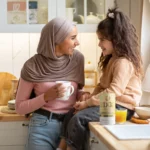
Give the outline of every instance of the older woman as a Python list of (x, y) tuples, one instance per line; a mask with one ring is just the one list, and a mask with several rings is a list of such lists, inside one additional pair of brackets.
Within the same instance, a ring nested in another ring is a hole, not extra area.
[[(25, 114), (33, 112), (30, 122), (29, 127), (29, 132), (26, 147), (27, 150), (55, 150), (58, 145), (60, 138), (59, 139), (61, 127), (64, 116), (74, 104), (79, 97), (81, 98), (84, 94), (80, 90), (84, 85), (84, 58), (82, 54), (78, 51), (74, 49), (79, 43), (77, 39), (77, 34), (78, 34), (76, 26), (71, 22), (63, 18), (55, 18), (45, 25), (42, 31), (41, 36), (37, 50), (37, 54), (27, 60), (22, 69), (21, 74), (20, 80), (16, 97), (16, 109), (17, 113), (21, 114)], [(67, 101), (60, 100), (60, 97), (63, 97), (64, 89), (61, 84), (56, 84), (55, 81), (65, 81), (70, 81), (74, 88), (74, 92)], [(34, 98), (30, 98), (31, 93), (34, 89), (35, 96)], [(59, 98), (59, 100), (56, 99)]]

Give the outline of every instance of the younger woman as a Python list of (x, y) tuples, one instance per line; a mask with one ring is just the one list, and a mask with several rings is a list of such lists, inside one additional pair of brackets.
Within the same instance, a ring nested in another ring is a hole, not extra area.
[[(64, 124), (67, 128), (67, 130), (63, 129), (63, 135), (66, 139), (68, 146), (67, 150), (83, 150), (84, 141), (86, 137), (86, 134), (88, 130), (88, 123), (92, 121), (99, 121), (99, 96), (102, 91), (111, 92), (115, 93), (116, 97), (116, 108), (118, 109), (127, 108), (127, 119), (130, 119), (134, 113), (134, 107), (138, 105), (141, 98), (142, 92), (141, 90), (142, 64), (140, 52), (137, 41), (138, 41), (135, 28), (131, 23), (128, 17), (120, 11), (119, 12), (116, 8), (108, 10), (107, 17), (102, 21), (98, 25), (97, 30), (97, 34), (99, 41), (99, 47), (103, 50), (98, 64), (102, 72), (102, 75), (99, 82), (91, 96), (91, 97), (84, 101), (76, 102), (74, 106), (76, 113), (73, 117), (74, 110), (71, 110), (68, 114), (65, 119)], [(62, 141), (59, 148), (62, 148)]]

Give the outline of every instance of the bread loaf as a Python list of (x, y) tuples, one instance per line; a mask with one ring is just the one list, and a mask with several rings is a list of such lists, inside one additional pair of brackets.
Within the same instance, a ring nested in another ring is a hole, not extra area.
[(9, 73), (5, 72), (0, 72), (0, 105), (7, 105), (8, 100), (10, 100), (12, 96), (12, 84), (11, 80), (13, 79), (17, 79), (15, 76)]
[(149, 124), (149, 122), (150, 121), (141, 119), (133, 117), (132, 117), (130, 121), (134, 123), (141, 124)]

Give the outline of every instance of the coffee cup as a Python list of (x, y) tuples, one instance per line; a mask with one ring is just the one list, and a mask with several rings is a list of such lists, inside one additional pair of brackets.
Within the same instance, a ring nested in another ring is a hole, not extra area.
[(74, 87), (72, 86), (70, 81), (56, 81), (56, 85), (57, 83), (61, 83), (64, 88), (65, 88), (65, 92), (62, 94), (65, 96), (55, 99), (58, 100), (68, 100), (71, 95), (72, 95), (74, 91)]

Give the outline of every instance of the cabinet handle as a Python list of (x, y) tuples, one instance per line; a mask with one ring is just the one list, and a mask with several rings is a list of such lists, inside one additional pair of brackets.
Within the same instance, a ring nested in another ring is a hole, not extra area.
[(23, 123), (22, 126), (29, 126), (29, 124), (27, 124)]
[(94, 143), (98, 144), (99, 142), (94, 138), (96, 137), (91, 137), (90, 139), (90, 143)]

